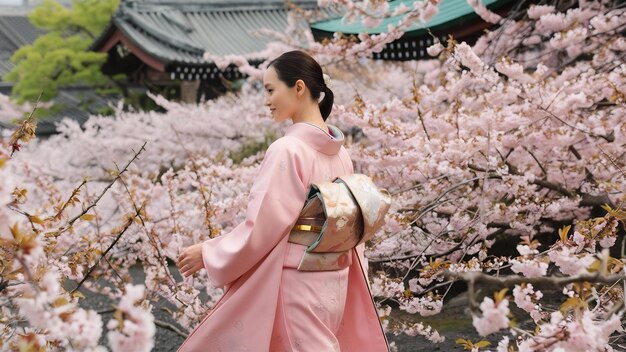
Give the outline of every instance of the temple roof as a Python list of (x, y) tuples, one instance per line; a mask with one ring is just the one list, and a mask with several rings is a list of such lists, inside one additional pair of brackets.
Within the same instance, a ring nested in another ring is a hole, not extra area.
[[(187, 0), (183, 1), (152, 0), (148, 1), (124, 1), (114, 15), (108, 29), (92, 44), (92, 50), (107, 51), (120, 41), (125, 42), (137, 56), (136, 50), (156, 61), (150, 66), (160, 71), (164, 71), (164, 66), (169, 64), (198, 65), (213, 63), (203, 58), (204, 51), (216, 56), (237, 55), (246, 55), (249, 59), (254, 60), (254, 54), (263, 51), (272, 38), (259, 32), (262, 27), (282, 33), (288, 27), (287, 17), (288, 9), (283, 0), (256, 1), (252, 0)], [(317, 1), (313, 0), (293, 1), (298, 6), (305, 9), (314, 9), (317, 5)], [(258, 60), (265, 59), (259, 55)]]
[(31, 24), (26, 16), (22, 15), (16, 15), (12, 14), (8, 15), (4, 15), (0, 14), (0, 79), (14, 67), (10, 59), (13, 53), (22, 46), (32, 43), (43, 32)]
[[(443, 26), (447, 26), (462, 25), (461, 21), (467, 20), (468, 17), (477, 18), (477, 16), (466, 0), (442, 0), (439, 6), (439, 10), (437, 14), (425, 23), (416, 23), (406, 29), (407, 34), (419, 34), (414, 32), (425, 33), (427, 28), (432, 29)], [(311, 28), (314, 30), (332, 33), (337, 32), (341, 32), (345, 34), (353, 34), (364, 33), (375, 34), (386, 32), (389, 24), (396, 25), (402, 20), (405, 14), (401, 14), (384, 19), (379, 25), (373, 28), (368, 28), (360, 20), (350, 24), (342, 23), (342, 18), (337, 18), (319, 21), (311, 24)], [(402, 4), (411, 9), (416, 0), (393, 0), (389, 2), (389, 13)], [(482, 0), (480, 1), (490, 9), (496, 9), (513, 1), (511, 0)]]

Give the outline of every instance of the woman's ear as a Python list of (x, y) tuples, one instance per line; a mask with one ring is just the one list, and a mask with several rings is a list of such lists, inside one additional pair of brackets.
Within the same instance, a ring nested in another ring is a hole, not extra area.
[(298, 96), (302, 96), (304, 94), (305, 88), (305, 84), (303, 80), (299, 79), (295, 82), (296, 93)]

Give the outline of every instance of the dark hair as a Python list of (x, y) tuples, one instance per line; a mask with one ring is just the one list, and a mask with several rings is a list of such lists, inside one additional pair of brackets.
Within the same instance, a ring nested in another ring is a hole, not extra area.
[(324, 81), (322, 69), (317, 61), (305, 52), (297, 50), (286, 52), (270, 62), (267, 67), (273, 66), (277, 73), (279, 79), (285, 83), (289, 87), (293, 87), (298, 79), (303, 80), (309, 89), (314, 100), (318, 100), (322, 91), (326, 94), (319, 104), (320, 111), (322, 116), (325, 121), (330, 114), (332, 109), (334, 99), (334, 95), (331, 89), (327, 87)]

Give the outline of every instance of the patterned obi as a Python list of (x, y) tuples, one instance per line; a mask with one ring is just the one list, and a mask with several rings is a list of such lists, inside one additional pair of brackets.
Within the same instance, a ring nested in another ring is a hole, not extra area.
[(315, 271), (338, 270), (348, 267), (352, 262), (352, 256), (351, 249), (372, 238), (374, 234), (385, 222), (385, 215), (389, 209), (391, 201), (391, 197), (387, 189), (378, 189), (367, 175), (357, 173), (338, 177), (333, 180), (316, 184), (311, 184), (306, 201), (296, 223), (289, 233), (288, 242), (302, 246), (306, 246), (296, 268), (302, 271)]

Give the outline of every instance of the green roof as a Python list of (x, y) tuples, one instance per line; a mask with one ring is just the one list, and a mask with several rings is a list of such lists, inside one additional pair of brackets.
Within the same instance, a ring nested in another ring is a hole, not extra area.
[[(439, 10), (437, 14), (424, 24), (417, 22), (406, 29), (406, 32), (425, 30), (428, 28), (438, 27), (463, 18), (463, 17), (475, 15), (474, 10), (468, 5), (467, 0), (442, 0), (439, 6)], [(356, 34), (361, 33), (378, 34), (383, 32), (387, 32), (388, 24), (397, 25), (406, 14), (402, 14), (384, 19), (377, 27), (371, 28), (367, 28), (361, 21), (357, 20), (350, 24), (346, 24), (342, 23), (342, 19), (338, 18), (316, 22), (311, 24), (312, 29), (334, 33), (339, 32), (347, 34)], [(389, 2), (389, 12), (391, 12), (401, 4), (403, 4), (412, 9), (415, 0), (394, 0)], [(488, 8), (493, 9), (510, 2), (510, 0), (481, 0)]]

